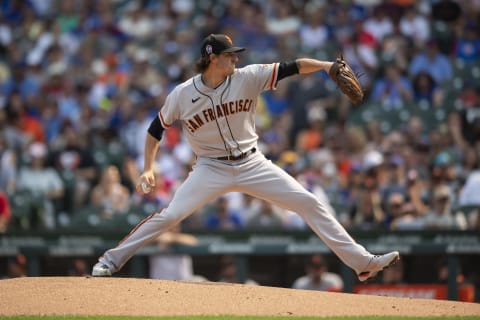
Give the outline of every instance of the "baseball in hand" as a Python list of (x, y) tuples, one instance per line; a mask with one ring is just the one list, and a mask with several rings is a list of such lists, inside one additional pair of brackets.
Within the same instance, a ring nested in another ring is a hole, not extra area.
[(141, 188), (144, 193), (149, 193), (151, 190), (151, 186), (146, 182), (142, 182), (141, 184)]

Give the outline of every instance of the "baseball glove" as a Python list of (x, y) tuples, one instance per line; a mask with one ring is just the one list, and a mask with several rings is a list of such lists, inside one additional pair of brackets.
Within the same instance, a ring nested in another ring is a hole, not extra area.
[(343, 58), (341, 54), (333, 64), (328, 72), (330, 77), (337, 85), (340, 89), (350, 100), (353, 104), (357, 105), (361, 103), (363, 99), (364, 95), (363, 91), (356, 75), (352, 69)]

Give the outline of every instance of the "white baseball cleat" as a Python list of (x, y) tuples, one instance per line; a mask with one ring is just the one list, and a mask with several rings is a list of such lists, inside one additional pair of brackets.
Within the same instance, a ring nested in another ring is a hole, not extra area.
[(106, 265), (101, 262), (99, 262), (95, 264), (92, 270), (92, 276), (97, 277), (104, 277), (111, 276), (112, 274), (112, 272), (107, 265)]
[(359, 273), (358, 276), (359, 280), (362, 282), (374, 277), (380, 272), (385, 269), (397, 262), (400, 258), (398, 251), (394, 251), (383, 255), (374, 255), (367, 266), (365, 271)]

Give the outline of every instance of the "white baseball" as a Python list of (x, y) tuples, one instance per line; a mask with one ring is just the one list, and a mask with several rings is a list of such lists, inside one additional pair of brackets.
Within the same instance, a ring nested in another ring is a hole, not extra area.
[(151, 191), (151, 187), (148, 183), (144, 182), (141, 183), (141, 188), (144, 193), (149, 193)]

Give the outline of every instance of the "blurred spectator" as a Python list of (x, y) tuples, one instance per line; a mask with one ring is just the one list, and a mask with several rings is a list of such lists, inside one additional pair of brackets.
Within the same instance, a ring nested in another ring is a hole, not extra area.
[(9, 145), (16, 150), (24, 148), (31, 142), (44, 142), (45, 140), (44, 128), (38, 119), (28, 113), (25, 103), (21, 96), (18, 92), (13, 92), (7, 99), (5, 108), (7, 120), (7, 126), (5, 129), (5, 137)]
[(330, 10), (331, 10), (327, 16), (327, 22), (329, 26), (334, 26), (331, 31), (332, 35), (332, 41), (334, 41), (340, 45), (342, 45), (350, 41), (350, 37), (354, 34), (355, 26), (359, 25), (360, 29), (362, 27), (362, 23), (359, 21), (360, 17), (355, 16), (353, 8), (351, 8), (349, 4), (345, 3), (341, 3), (337, 2), (335, 6), (329, 6)]
[(15, 189), (16, 185), (16, 181), (17, 167), (18, 166), (16, 153), (9, 146), (6, 140), (5, 134), (3, 131), (0, 135), (0, 190), (3, 190), (8, 193), (13, 193)]
[(200, 276), (194, 274), (193, 263), (191, 256), (186, 254), (176, 254), (168, 253), (169, 248), (179, 245), (188, 246), (194, 246), (199, 242), (195, 236), (181, 232), (181, 224), (175, 226), (168, 231), (160, 235), (156, 240), (157, 245), (160, 253), (149, 257), (149, 277), (154, 279), (175, 280), (198, 281), (206, 281), (206, 279)]
[(431, 76), (438, 85), (442, 85), (453, 78), (453, 73), (452, 64), (448, 57), (439, 51), (438, 44), (435, 39), (431, 39), (426, 44), (426, 48), (413, 56), (412, 60), (409, 66), (409, 73), (410, 77), (414, 77), (421, 72), (426, 72)]
[[(438, 283), (443, 284), (447, 284), (449, 280), (449, 270), (448, 261), (446, 257), (440, 257), (437, 262), (437, 279)], [(465, 282), (465, 276), (463, 273), (461, 266), (459, 264), (457, 271), (456, 280), (457, 284), (461, 284)]]
[(369, 150), (365, 152), (362, 161), (362, 169), (364, 170), (365, 174), (364, 186), (366, 190), (376, 190), (381, 186), (381, 182), (383, 175), (385, 167), (385, 161), (384, 157), (382, 153), (376, 150)]
[(63, 95), (58, 98), (58, 110), (59, 116), (61, 120), (65, 119), (71, 121), (73, 124), (79, 120), (81, 112), (81, 108), (79, 96), (82, 94), (82, 90), (85, 90), (79, 85), (75, 85), (72, 81), (67, 81)]
[(414, 6), (408, 7), (400, 20), (400, 29), (402, 34), (412, 39), (416, 47), (422, 47), (425, 42), (430, 38), (430, 32), (431, 34), (428, 18), (418, 11), (415, 5)]
[(72, 260), (71, 266), (68, 271), (68, 275), (71, 276), (75, 276), (80, 277), (89, 276), (90, 272), (89, 267), (84, 259), (79, 258)]
[(280, 116), (286, 112), (288, 107), (288, 103), (287, 92), (288, 86), (284, 83), (278, 86), (277, 90), (268, 91), (263, 94), (269, 115), (272, 117)]
[(12, 72), (10, 78), (9, 78), (1, 84), (2, 93), (6, 98), (16, 93), (18, 93), (23, 101), (40, 93), (40, 87), (38, 82), (33, 78), (28, 76), (26, 72), (26, 65), (19, 61), (16, 65), (12, 66)]
[(469, 174), (474, 174), (480, 166), (480, 153), (477, 154), (475, 148), (467, 148), (463, 149), (459, 148), (458, 147), (457, 152), (465, 152), (459, 156), (460, 158), (455, 169), (457, 172), (457, 189), (460, 189), (465, 182), (466, 185)]
[(235, 256), (220, 256), (220, 269), (218, 275), (218, 282), (235, 283), (240, 283), (255, 286), (259, 284), (253, 279), (249, 278), (247, 274), (243, 274), (242, 270), (239, 267), (239, 261), (236, 261)]
[[(368, 140), (367, 134), (363, 127), (356, 126), (351, 126), (346, 129), (346, 147), (344, 151), (345, 156), (349, 157), (347, 161), (362, 163), (363, 166), (363, 159), (367, 151), (365, 151), (370, 149), (370, 145), (374, 147), (376, 145)], [(335, 150), (336, 146), (334, 146), (332, 151), (334, 151), (333, 154), (335, 154)]]
[(455, 131), (460, 130), (461, 134), (457, 136), (458, 140), (456, 142), (462, 145), (466, 142), (471, 146), (475, 146), (480, 140), (480, 86), (467, 83), (461, 90), (458, 96), (457, 101), (460, 109), (452, 116), (455, 117), (454, 122), (450, 127), (450, 129)]
[(340, 192), (337, 202), (343, 204), (344, 208), (343, 212), (336, 212), (339, 214), (338, 219), (344, 226), (348, 228), (352, 227), (352, 219), (355, 211), (350, 209), (355, 206), (357, 201), (361, 196), (363, 192), (364, 173), (360, 163), (356, 162), (351, 164), (345, 185)]
[(0, 189), (0, 234), (1, 234), (6, 232), (11, 218), (11, 214), (10, 209), (9, 200), (7, 196), (3, 191), (4, 190)]
[(413, 101), (413, 91), (412, 84), (408, 78), (402, 75), (398, 67), (393, 64), (385, 66), (384, 76), (375, 81), (372, 91), (371, 100), (374, 102), (379, 103), (386, 108), (401, 109), (404, 104)]
[(369, 150), (364, 155), (362, 163), (362, 169), (364, 172), (364, 176), (362, 188), (358, 194), (358, 197), (352, 209), (352, 222), (354, 227), (364, 230), (374, 230), (382, 228), (385, 220), (385, 213), (382, 206), (380, 191), (380, 182), (383, 175), (384, 167), (384, 159), (382, 154), (375, 150)]
[(480, 26), (474, 23), (467, 23), (462, 30), (455, 42), (454, 46), (453, 56), (463, 62), (470, 64), (480, 61), (480, 45), (479, 30)]
[(248, 285), (259, 285), (255, 280), (248, 278), (248, 276), (241, 274), (234, 257), (230, 256), (222, 256), (220, 260), (220, 266), (218, 282), (231, 283), (240, 283)]
[(343, 281), (341, 277), (337, 274), (328, 271), (328, 267), (326, 262), (324, 258), (320, 255), (317, 254), (310, 257), (307, 262), (305, 267), (306, 275), (302, 276), (294, 281), (292, 288), (297, 289), (309, 290), (326, 291), (341, 292), (343, 289)]
[(451, 184), (454, 182), (456, 171), (455, 173), (454, 161), (453, 157), (450, 153), (446, 151), (442, 151), (435, 155), (432, 161), (430, 169), (430, 180), (432, 185), (436, 186), (444, 184)]
[(246, 225), (245, 227), (251, 230), (283, 230), (283, 224), (281, 216), (279, 216), (275, 210), (273, 205), (265, 201), (261, 201), (261, 205), (257, 212), (246, 221)]
[(374, 36), (377, 45), (383, 41), (384, 37), (392, 33), (393, 33), (394, 27), (392, 21), (390, 17), (386, 15), (385, 11), (383, 6), (379, 5), (374, 8), (372, 16), (368, 18), (364, 23), (364, 27), (366, 31)]
[(480, 208), (478, 208), (469, 212), (467, 217), (468, 219), (468, 228), (469, 230), (473, 230), (480, 231)]
[(26, 277), (27, 275), (27, 261), (26, 257), (22, 254), (17, 254), (14, 258), (10, 258), (7, 265), (7, 277), (9, 278)]
[(392, 222), (400, 218), (403, 214), (402, 209), (404, 209), (404, 205), (406, 202), (405, 196), (403, 193), (397, 192), (393, 192), (388, 195), (388, 196), (385, 202), (386, 225), (390, 226)]
[(429, 106), (441, 107), (443, 102), (443, 91), (437, 84), (430, 74), (422, 71), (417, 74), (412, 80), (414, 93), (414, 101), (417, 103), (423, 102), (427, 102)]
[(297, 134), (304, 128), (308, 127), (308, 110), (311, 105), (315, 103), (321, 104), (325, 109), (332, 105), (332, 97), (329, 96), (325, 81), (312, 74), (306, 74), (296, 81), (289, 82), (288, 93), (289, 105), (291, 112), (291, 120), (292, 126), (289, 133), (289, 139), (291, 148), (293, 148), (295, 144)]
[(39, 141), (30, 145), (28, 151), (29, 160), (28, 164), (20, 166), (17, 184), (17, 191), (22, 190), (28, 191), (34, 200), (33, 205), (34, 214), (32, 217), (32, 226), (36, 226), (37, 222), (36, 219), (40, 219), (40, 225), (47, 228), (51, 229), (56, 226), (56, 213), (59, 208), (58, 201), (64, 196), (64, 184), (58, 173), (54, 168), (47, 166), (47, 159), (48, 153), (47, 146)]
[(273, 6), (272, 15), (267, 17), (266, 24), (266, 28), (269, 33), (276, 36), (280, 39), (283, 37), (293, 36), (300, 29), (301, 22), (298, 16), (294, 15), (292, 11), (291, 4), (287, 2), (272, 2)]
[(205, 228), (212, 230), (231, 230), (240, 229), (243, 227), (243, 223), (242, 218), (238, 212), (231, 210), (228, 206), (228, 201), (226, 197), (222, 196), (217, 199), (214, 203), (212, 208), (210, 212), (207, 212), (207, 216), (205, 222)]
[(419, 217), (424, 216), (429, 209), (428, 204), (428, 189), (430, 186), (430, 181), (426, 178), (421, 175), (416, 169), (409, 169), (407, 173), (407, 190), (408, 194), (407, 196), (414, 208), (414, 213)]
[(401, 205), (400, 210), (400, 215), (396, 217), (391, 221), (390, 226), (391, 230), (424, 230), (425, 226), (425, 222), (422, 215), (421, 216), (419, 212), (415, 206), (412, 202), (406, 202)]
[(295, 150), (301, 154), (307, 153), (314, 150), (318, 149), (323, 143), (323, 131), (325, 124), (327, 115), (325, 111), (322, 106), (311, 106), (308, 111), (307, 119), (308, 123), (307, 127), (299, 132), (297, 135), (297, 140), (295, 146)]
[(454, 195), (453, 194), (451, 189), (446, 185), (438, 185), (433, 191), (431, 211), (424, 217), (425, 228), (430, 229), (448, 229), (465, 230), (467, 227), (467, 222), (465, 216), (462, 212), (453, 212), (452, 205)]
[[(322, 198), (326, 198), (326, 202), (338, 202), (338, 195), (341, 189), (342, 180), (338, 175), (338, 171), (333, 154), (328, 148), (322, 148), (311, 152), (308, 156), (310, 163), (309, 168), (304, 170), (303, 174), (299, 175), (297, 179), (300, 182), (317, 197)], [(306, 178), (302, 180), (300, 177), (302, 175)]]
[(4, 20), (3, 15), (0, 19), (0, 43), (2, 50), (3, 50), (11, 44), (12, 40), (12, 30), (10, 25)]
[(159, 93), (163, 91), (166, 84), (166, 79), (160, 75), (156, 68), (153, 68), (150, 62), (154, 56), (152, 52), (145, 48), (137, 48), (133, 54), (133, 64), (129, 75), (130, 79), (128, 80), (135, 84), (135, 89), (140, 91), (144, 93), (148, 93), (153, 95)]
[(471, 172), (468, 176), (464, 185), (461, 189), (459, 195), (459, 206), (470, 206), (475, 205), (480, 207), (480, 170), (476, 170)]
[(361, 193), (359, 198), (353, 209), (353, 227), (362, 230), (379, 230), (383, 228), (385, 218), (385, 214), (381, 205), (381, 200), (380, 195), (377, 189), (371, 190), (365, 190)]
[(55, 100), (48, 99), (50, 100), (44, 102), (40, 116), (40, 120), (45, 132), (46, 143), (49, 144), (57, 138), (59, 134), (61, 125), (61, 119), (58, 108), (58, 105)]
[(433, 20), (439, 20), (447, 22), (453, 22), (457, 20), (461, 16), (462, 12), (461, 6), (454, 0), (440, 0), (432, 3), (431, 13)]
[(381, 187), (380, 191), (382, 195), (382, 198), (387, 198), (393, 193), (399, 193), (405, 195), (407, 194), (406, 183), (407, 183), (406, 176), (406, 168), (404, 158), (398, 155), (392, 155), (388, 160), (386, 165), (385, 176), (385, 180)]
[(320, 49), (325, 46), (326, 46), (329, 38), (329, 31), (327, 26), (325, 22), (325, 10), (322, 8), (316, 8), (314, 4), (311, 1), (305, 8), (306, 22), (303, 22), (300, 28), (299, 33), (301, 44), (304, 48), (308, 51), (316, 49)]
[(80, 19), (78, 12), (81, 12), (83, 8), (82, 9), (83, 4), (80, 2), (76, 2), (71, 0), (67, 0), (61, 2), (59, 10), (60, 11), (56, 19), (62, 33), (65, 32), (70, 32), (75, 30), (79, 27)]
[(103, 169), (99, 183), (93, 187), (91, 195), (91, 204), (96, 207), (103, 209), (103, 214), (107, 217), (111, 217), (111, 215), (118, 213), (124, 213), (130, 208), (130, 192), (121, 182), (119, 169), (111, 164), (104, 169)]
[(139, 155), (142, 155), (146, 138), (144, 134), (141, 134), (142, 130), (147, 130), (150, 122), (151, 122), (151, 117), (146, 107), (144, 106), (137, 106), (137, 107), (134, 113), (134, 117), (124, 124), (122, 131), (120, 133), (121, 142), (125, 145), (129, 153), (136, 159), (140, 159)]
[[(404, 134), (406, 139), (407, 144), (411, 146), (416, 149), (423, 149), (421, 150), (416, 150), (414, 151), (429, 152), (430, 148), (430, 140), (426, 134), (425, 130), (425, 126), (423, 120), (418, 116), (412, 116), (408, 121), (406, 125)], [(424, 163), (428, 163), (428, 153), (423, 159)]]
[(398, 285), (405, 284), (404, 275), (404, 269), (403, 260), (399, 260), (394, 264), (385, 269), (382, 273), (382, 276), (381, 283), (387, 285)]
[(408, 68), (409, 63), (411, 54), (411, 47), (412, 49), (411, 39), (404, 35), (401, 31), (398, 22), (393, 23), (393, 29), (391, 33), (385, 36), (380, 44), (380, 59), (382, 64), (385, 65), (393, 64), (397, 66), (403, 74)]
[(288, 112), (284, 112), (282, 116), (275, 117), (272, 119), (272, 123), (268, 129), (262, 134), (261, 133), (261, 138), (264, 144), (262, 151), (273, 161), (278, 161), (282, 154), (288, 147), (288, 131), (290, 127), (290, 121)]
[(121, 18), (118, 23), (120, 30), (126, 34), (134, 38), (143, 39), (147, 38), (153, 35), (153, 23), (148, 15), (146, 10), (142, 6), (141, 1), (131, 1), (126, 4), (125, 9), (125, 14)]
[(81, 138), (81, 134), (77, 131), (71, 123), (65, 122), (62, 128), (59, 136), (52, 144), (53, 153), (51, 158), (52, 164), (61, 175), (64, 180), (68, 182), (69, 201), (72, 203), (66, 203), (66, 209), (70, 212), (83, 206), (87, 203), (89, 193), (97, 176), (97, 171), (94, 159), (91, 153), (85, 144), (85, 138)]

